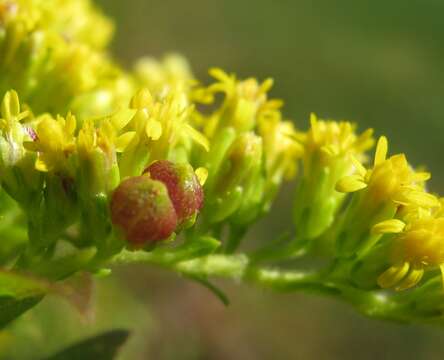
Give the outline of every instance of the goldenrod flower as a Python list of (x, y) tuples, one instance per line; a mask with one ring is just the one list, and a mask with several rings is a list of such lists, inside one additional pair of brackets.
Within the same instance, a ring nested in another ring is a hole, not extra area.
[(191, 86), (195, 81), (189, 63), (183, 56), (176, 54), (171, 54), (166, 56), (160, 61), (157, 60), (151, 57), (144, 57), (138, 60), (135, 66), (135, 74), (137, 79), (143, 87), (148, 88), (151, 93), (157, 96), (165, 95), (173, 90), (188, 92)]
[(355, 192), (366, 188), (371, 201), (378, 203), (385, 201), (391, 201), (396, 204), (400, 205), (411, 206), (432, 207), (437, 205), (436, 198), (423, 190), (421, 184), (430, 178), (430, 174), (426, 172), (415, 172), (408, 163), (404, 154), (400, 154), (387, 158), (388, 145), (386, 137), (381, 137), (378, 142), (375, 154), (374, 164), (373, 168), (368, 170), (357, 161), (354, 161), (355, 164), (356, 174), (344, 178), (339, 181), (336, 188), (341, 192)]
[(278, 109), (282, 106), (281, 100), (269, 100), (266, 95), (273, 85), (273, 81), (270, 77), (260, 84), (255, 78), (249, 78), (245, 80), (237, 80), (235, 75), (226, 73), (222, 70), (218, 68), (212, 68), (209, 74), (219, 81), (211, 85), (207, 89), (210, 94), (222, 93), (225, 94), (225, 99), (221, 107), (214, 113), (205, 127), (205, 134), (210, 137), (214, 135), (218, 127), (223, 126), (232, 126), (238, 131), (249, 131), (256, 127), (258, 118), (263, 111)]
[[(24, 101), (38, 113), (48, 112), (54, 115), (72, 111), (83, 120), (84, 116), (103, 116), (115, 111), (117, 107), (129, 101), (129, 94), (134, 91), (129, 77), (113, 64), (102, 49), (108, 41), (112, 31), (112, 24), (94, 9), (89, 0), (1, 0), (0, 22), (2, 29), (0, 33), (0, 65), (1, 73), (0, 92), (16, 88)], [(125, 95), (121, 90), (122, 84), (125, 84)]]
[(350, 192), (355, 193), (354, 197), (348, 208), (337, 233), (338, 237), (338, 253), (350, 254), (359, 249), (361, 256), (380, 239), (382, 233), (400, 229), (399, 223), (390, 220), (404, 212), (404, 216), (413, 218), (420, 213), (439, 206), (437, 198), (424, 190), (424, 182), (431, 176), (427, 172), (417, 172), (409, 165), (404, 154), (399, 154), (387, 158), (388, 146), (386, 137), (381, 137), (378, 142), (375, 153), (373, 167), (367, 170), (357, 159), (353, 160), (356, 173), (340, 180), (337, 184), (336, 189), (341, 192)]
[(64, 118), (59, 116), (55, 119), (48, 115), (44, 115), (39, 119), (35, 130), (36, 136), (35, 140), (31, 142), (25, 142), (24, 145), (27, 150), (37, 152), (38, 156), (35, 165), (36, 169), (43, 172), (58, 170), (67, 169), (68, 165), (67, 159), (76, 150), (76, 144), (74, 135), (76, 128), (76, 118), (70, 113)]
[(23, 149), (22, 144), (25, 138), (29, 137), (25, 127), (20, 123), (31, 114), (28, 110), (22, 110), (17, 92), (13, 90), (6, 92), (1, 103), (0, 114), (0, 129), (3, 140), (9, 144), (10, 149), (8, 163), (15, 164), (22, 154)]
[(192, 141), (196, 143), (206, 150), (209, 150), (209, 142), (204, 136), (189, 124), (190, 114), (194, 109), (188, 105), (185, 93), (178, 91), (173, 91), (158, 99), (154, 98), (148, 89), (141, 89), (133, 98), (131, 102), (131, 107), (137, 111), (125, 129), (125, 131), (133, 131), (134, 135), (128, 145), (128, 150), (123, 156), (120, 164), (123, 169), (121, 175), (126, 176), (131, 174), (136, 175), (140, 173), (149, 161), (168, 158), (170, 152), (178, 146), (190, 147)]
[(363, 161), (365, 152), (373, 146), (374, 140), (372, 136), (373, 130), (369, 129), (360, 134), (356, 134), (356, 125), (346, 121), (339, 122), (328, 120), (319, 120), (313, 112), (310, 116), (310, 128), (306, 135), (302, 137), (305, 151), (304, 156), (304, 172), (308, 174), (315, 170), (313, 169), (320, 166), (334, 166), (336, 161), (344, 162), (345, 159), (349, 164), (353, 155)]
[(298, 198), (295, 203), (294, 216), (298, 236), (301, 240), (308, 240), (316, 237), (323, 233), (333, 222), (337, 210), (344, 199), (344, 195), (335, 190), (336, 182), (343, 177), (352, 173), (354, 168), (352, 158), (356, 157), (365, 160), (365, 152), (373, 146), (374, 141), (372, 136), (373, 130), (369, 129), (360, 134), (356, 133), (355, 125), (346, 121), (319, 120), (315, 114), (310, 114), (310, 128), (306, 134), (298, 134), (298, 138), (304, 147), (303, 160), (303, 178), (299, 185), (297, 194)]
[(440, 268), (444, 275), (444, 217), (426, 217), (417, 219), (412, 222), (407, 224), (403, 230), (401, 225), (396, 229), (386, 229), (386, 232), (396, 232), (400, 233), (392, 240), (392, 266), (379, 276), (378, 283), (382, 288), (393, 288), (400, 290), (411, 288), (419, 283), (425, 271)]
[(290, 121), (283, 121), (279, 110), (273, 110), (266, 113), (259, 119), (257, 132), (262, 137), (265, 157), (265, 167), (267, 175), (271, 182), (279, 184), (283, 178), (290, 180), (295, 177), (297, 170), (297, 161), (304, 153), (304, 148), (298, 140), (296, 130), (294, 124)]

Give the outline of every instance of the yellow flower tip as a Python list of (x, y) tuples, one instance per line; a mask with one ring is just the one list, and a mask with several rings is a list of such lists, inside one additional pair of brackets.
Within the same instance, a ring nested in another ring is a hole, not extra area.
[(406, 186), (406, 187), (401, 188), (401, 190), (398, 194), (393, 197), (393, 201), (398, 204), (407, 206), (413, 204), (418, 207), (423, 208), (440, 208), (441, 205), (439, 199), (435, 195), (428, 193), (422, 189), (418, 189)]
[(400, 265), (392, 266), (378, 277), (377, 282), (380, 287), (386, 289), (393, 288), (397, 291), (401, 291), (409, 289), (417, 285), (421, 280), (424, 274), (424, 270), (419, 268), (412, 267), (409, 263), (406, 262)]
[(118, 153), (124, 152), (129, 145), (133, 140), (136, 135), (136, 131), (129, 131), (125, 133), (116, 138), (115, 144), (116, 152), (120, 152)]
[(357, 158), (353, 155), (352, 154), (350, 158), (353, 164), (356, 174), (363, 178), (366, 176), (367, 172), (367, 170)]
[(225, 71), (220, 68), (216, 67), (214, 67), (209, 69), (209, 75), (213, 77), (213, 78), (222, 82), (225, 82), (233, 80), (233, 76), (228, 75)]
[(410, 264), (408, 262), (404, 262), (397, 265), (392, 266), (380, 275), (377, 280), (377, 283), (380, 287), (385, 289), (393, 287), (401, 281), (408, 272), (410, 268)]
[(38, 123), (35, 130), (36, 136), (34, 141), (30, 142), (25, 142), (24, 146), (27, 150), (37, 152), (38, 155), (35, 166), (37, 170), (46, 172), (55, 169), (65, 168), (66, 164), (66, 158), (76, 150), (76, 141), (75, 137), (76, 123), (76, 118), (69, 112), (66, 118), (59, 116), (55, 119), (48, 115), (44, 115), (38, 119)]
[(408, 289), (418, 284), (422, 278), (425, 271), (440, 268), (444, 278), (444, 217), (437, 218), (430, 215), (423, 217), (413, 218), (393, 240), (393, 258), (396, 263), (378, 277), (378, 284), (383, 288), (393, 288), (398, 291)]
[(274, 82), (274, 79), (270, 78), (267, 78), (260, 86), (260, 92), (265, 93), (269, 92), (273, 86)]
[(185, 124), (184, 129), (188, 136), (198, 144), (203, 147), (207, 153), (210, 149), (210, 144), (207, 138), (201, 133), (188, 124)]
[(146, 88), (143, 88), (138, 90), (131, 100), (130, 107), (133, 109), (141, 109), (148, 108), (153, 105), (153, 98), (150, 91)]
[(203, 167), (200, 167), (195, 170), (195, 173), (199, 181), (199, 182), (202, 186), (205, 184), (208, 177), (208, 171), (207, 169)]
[(150, 118), (147, 122), (145, 129), (147, 137), (152, 140), (157, 140), (161, 137), (162, 133), (162, 126), (160, 122), (154, 119)]
[(310, 120), (309, 118), (311, 128), (312, 128), (315, 133), (317, 132), (317, 123), (318, 119), (315, 113), (310, 113)]
[(419, 183), (427, 181), (431, 179), (431, 173), (429, 172), (416, 172), (414, 175), (414, 181)]
[(409, 289), (415, 286), (419, 283), (422, 278), (424, 274), (424, 270), (422, 269), (411, 269), (410, 271), (404, 278), (395, 288), (396, 291), (401, 291)]
[(385, 136), (381, 136), (378, 140), (377, 146), (376, 149), (374, 162), (374, 166), (376, 166), (380, 164), (385, 161), (387, 156), (388, 150), (388, 141), (386, 137)]
[[(354, 157), (356, 160), (365, 158), (365, 153), (373, 144), (372, 131), (366, 131), (360, 134), (355, 133), (356, 128), (355, 124), (345, 121), (338, 122), (330, 120), (322, 120), (317, 118), (316, 114), (310, 113), (310, 128), (306, 135), (306, 137), (302, 140), (305, 146), (305, 152), (304, 163), (307, 164), (311, 163), (313, 159), (320, 161), (322, 166), (330, 166), (334, 167), (338, 164), (337, 160), (340, 160), (344, 170), (340, 176), (349, 174), (352, 169), (349, 158)], [(358, 170), (363, 166), (359, 165)], [(356, 164), (353, 164), (356, 168)]]
[(18, 94), (15, 90), (11, 90), (6, 92), (1, 103), (0, 108), (0, 128), (10, 131), (14, 126), (13, 124), (20, 122), (26, 118), (30, 115), (30, 111), (26, 110), (21, 110), (20, 100)]
[(440, 264), (440, 269), (442, 281), (443, 289), (444, 287), (444, 263), (442, 264)]
[(360, 179), (360, 177), (355, 175), (351, 175), (343, 178), (339, 180), (335, 187), (336, 191), (343, 193), (349, 193), (358, 191), (363, 189), (367, 187), (366, 183)]
[(376, 235), (385, 234), (393, 234), (402, 232), (406, 226), (404, 222), (400, 220), (396, 219), (390, 219), (378, 223), (373, 226), (371, 232)]

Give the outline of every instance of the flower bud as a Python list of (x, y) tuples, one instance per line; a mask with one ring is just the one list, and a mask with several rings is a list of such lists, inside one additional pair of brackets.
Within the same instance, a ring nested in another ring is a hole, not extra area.
[(192, 167), (188, 164), (175, 164), (167, 160), (159, 160), (150, 165), (144, 172), (150, 175), (152, 179), (160, 181), (167, 187), (169, 195), (175, 209), (177, 215), (178, 225), (182, 227), (188, 227), (194, 223), (194, 220), (198, 212), (203, 206), (204, 195), (202, 187)]
[(122, 230), (128, 242), (135, 247), (140, 247), (150, 243), (154, 243), (169, 238), (174, 231), (177, 225), (177, 216), (172, 202), (169, 197), (167, 188), (162, 182), (154, 180), (145, 175), (145, 176), (132, 177), (125, 180), (119, 185), (113, 193), (110, 206), (111, 212), (112, 223)]

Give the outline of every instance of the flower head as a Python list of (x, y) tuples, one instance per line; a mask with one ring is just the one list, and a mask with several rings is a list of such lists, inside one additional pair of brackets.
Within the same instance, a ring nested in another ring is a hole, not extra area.
[(265, 167), (267, 175), (271, 182), (279, 184), (283, 178), (289, 180), (295, 177), (297, 170), (297, 160), (302, 157), (304, 150), (303, 145), (297, 140), (297, 133), (294, 124), (290, 121), (283, 121), (282, 116), (279, 110), (267, 111), (259, 120), (258, 125), (258, 134), (262, 137), (264, 150), (265, 162)]
[(404, 154), (399, 154), (387, 158), (388, 145), (386, 137), (381, 137), (378, 142), (372, 168), (366, 169), (357, 159), (353, 159), (356, 174), (350, 175), (342, 179), (337, 183), (336, 188), (339, 192), (353, 192), (354, 196), (345, 214), (344, 221), (341, 222), (337, 249), (339, 253), (350, 255), (358, 250), (361, 257), (374, 246), (381, 238), (381, 234), (400, 228), (398, 220), (393, 218), (397, 216), (404, 216), (414, 218), (424, 212), (426, 213), (439, 206), (437, 198), (424, 190), (424, 182), (431, 176), (427, 172), (416, 172), (407, 161)]
[(11, 90), (6, 93), (1, 103), (0, 114), (0, 131), (1, 135), (0, 142), (2, 150), (2, 160), (3, 166), (11, 166), (16, 164), (24, 155), (23, 141), (30, 138), (26, 127), (22, 123), (31, 113), (27, 110), (22, 110), (17, 92)]
[(352, 173), (354, 169), (352, 160), (354, 157), (365, 160), (367, 150), (373, 146), (374, 141), (372, 136), (373, 130), (369, 129), (360, 134), (356, 133), (356, 125), (346, 121), (337, 122), (332, 120), (319, 120), (315, 114), (310, 115), (310, 128), (306, 134), (297, 133), (298, 137), (304, 148), (303, 158), (303, 178), (299, 185), (298, 194), (301, 194), (294, 207), (294, 220), (298, 237), (304, 240), (311, 239), (319, 236), (333, 223), (336, 213), (344, 199), (344, 195), (336, 191), (335, 187), (339, 179)]
[(59, 116), (55, 119), (49, 115), (43, 115), (38, 120), (35, 131), (36, 136), (35, 141), (25, 142), (24, 145), (27, 150), (37, 152), (37, 159), (35, 165), (36, 169), (43, 172), (62, 170), (66, 170), (68, 164), (67, 161), (68, 157), (75, 152), (76, 148), (75, 134), (76, 126), (76, 121), (75, 116), (69, 113), (66, 118)]
[(373, 168), (367, 170), (359, 161), (354, 160), (356, 174), (344, 178), (339, 181), (336, 188), (341, 192), (353, 192), (366, 189), (369, 200), (376, 204), (388, 201), (398, 205), (410, 206), (431, 207), (437, 206), (437, 199), (423, 190), (423, 182), (430, 178), (430, 174), (426, 172), (415, 172), (406, 159), (404, 154), (395, 155), (387, 158), (388, 145), (386, 137), (381, 137), (378, 142), (375, 155)]
[(205, 134), (212, 137), (217, 129), (221, 126), (231, 126), (240, 132), (253, 130), (256, 127), (258, 118), (262, 112), (280, 108), (283, 103), (279, 100), (269, 100), (267, 94), (273, 84), (272, 78), (266, 79), (262, 84), (252, 77), (245, 80), (239, 80), (232, 74), (229, 75), (222, 70), (217, 68), (212, 68), (209, 73), (219, 82), (217, 82), (209, 86), (207, 90), (210, 94), (223, 93), (225, 96), (222, 106), (213, 114), (210, 120), (205, 127)]
[[(142, 89), (132, 98), (131, 107), (137, 111), (124, 130), (134, 132), (134, 136), (128, 145), (128, 150), (124, 155), (121, 162), (124, 175), (141, 173), (146, 164), (151, 161), (168, 158), (172, 150), (178, 147), (183, 147), (188, 151), (194, 142), (206, 150), (208, 150), (209, 146), (208, 140), (199, 132), (191, 126), (189, 122), (191, 113), (193, 108), (187, 104), (186, 95), (180, 91), (174, 91), (161, 98), (154, 98), (148, 89)], [(140, 164), (135, 167), (134, 164)]]
[(402, 229), (398, 229), (399, 233), (392, 239), (392, 266), (379, 276), (378, 283), (382, 288), (394, 288), (397, 290), (402, 290), (410, 288), (419, 283), (425, 271), (440, 268), (444, 275), (444, 217), (437, 217), (428, 216), (414, 220)]
[(191, 85), (195, 82), (189, 63), (183, 56), (176, 54), (171, 54), (166, 56), (160, 61), (150, 57), (144, 57), (138, 60), (135, 66), (135, 74), (138, 81), (152, 93), (158, 96), (166, 95), (174, 89), (188, 93), (191, 89)]
[(373, 130), (369, 129), (358, 135), (356, 132), (356, 125), (346, 121), (337, 122), (330, 120), (319, 120), (315, 114), (310, 114), (310, 121), (311, 126), (307, 134), (301, 136), (305, 151), (304, 156), (304, 171), (309, 174), (319, 161), (321, 166), (332, 166), (336, 160), (350, 162), (351, 155), (364, 161), (366, 152), (374, 145)]

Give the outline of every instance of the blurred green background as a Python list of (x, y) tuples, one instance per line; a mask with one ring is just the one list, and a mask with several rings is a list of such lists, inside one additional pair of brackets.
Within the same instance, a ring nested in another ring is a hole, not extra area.
[[(444, 147), (444, 101), (444, 2), (440, 0), (336, 0), (217, 1), (199, 0), (100, 0), (99, 5), (116, 20), (117, 30), (112, 51), (127, 68), (136, 58), (147, 54), (157, 56), (170, 52), (179, 52), (188, 57), (197, 76), (206, 81), (208, 67), (218, 66), (243, 76), (272, 77), (276, 80), (273, 95), (286, 101), (285, 113), (301, 128), (306, 128), (309, 112), (316, 112), (319, 116), (357, 121), (361, 128), (374, 127), (378, 135), (389, 135), (392, 152), (405, 151), (414, 165), (426, 165), (433, 173), (432, 190), (444, 193), (444, 168), (441, 158)], [(238, 285), (222, 284), (232, 300), (227, 309), (205, 289), (169, 273), (145, 267), (132, 267), (118, 271), (119, 285), (109, 279), (101, 281), (97, 290), (100, 304), (95, 327), (90, 325), (70, 307), (55, 300), (46, 300), (37, 311), (29, 313), (19, 326), (33, 317), (46, 331), (44, 336), (37, 330), (29, 329), (28, 338), (43, 337), (47, 352), (60, 347), (60, 341), (68, 342), (100, 328), (122, 325), (136, 330), (120, 359), (224, 359), (444, 359), (444, 331), (440, 328), (392, 324), (365, 319), (344, 304), (303, 294), (276, 294)], [(271, 214), (250, 233), (250, 243), (266, 240), (290, 227), (290, 187), (285, 187)], [(30, 348), (17, 350), (25, 358), (33, 359)], [(50, 312), (51, 317), (36, 314)]]

